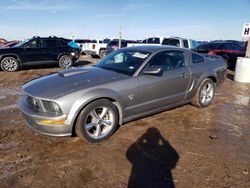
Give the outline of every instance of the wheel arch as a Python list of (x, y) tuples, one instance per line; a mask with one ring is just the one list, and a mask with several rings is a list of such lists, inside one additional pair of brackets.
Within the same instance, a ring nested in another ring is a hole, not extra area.
[(195, 95), (198, 89), (204, 80), (208, 78), (212, 80), (215, 84), (216, 86), (217, 84), (217, 80), (216, 75), (211, 74), (209, 75), (205, 75), (203, 76), (198, 80), (192, 95), (192, 97)]
[(11, 57), (15, 58), (18, 62), (20, 67), (22, 67), (21, 58), (16, 54), (11, 54), (13, 53), (9, 54), (5, 54), (0, 57), (0, 61), (1, 63), (3, 59), (7, 57)]
[(99, 51), (99, 56), (101, 52), (101, 51), (105, 51), (107, 49), (105, 48), (100, 48)]
[(68, 55), (71, 59), (71, 56), (67, 53), (66, 52), (58, 54), (57, 59), (58, 62), (59, 60), (63, 55)]
[(71, 122), (72, 122), (72, 132), (74, 136), (75, 134), (75, 130), (76, 122), (81, 112), (86, 106), (95, 101), (104, 99), (109, 101), (117, 108), (118, 112), (118, 121), (119, 125), (122, 125), (123, 114), (124, 114), (122, 107), (120, 103), (121, 102), (117, 102), (119, 101), (113, 97), (108, 97), (104, 96), (106, 97), (97, 97), (93, 98), (90, 100), (89, 100), (81, 105), (77, 110)]

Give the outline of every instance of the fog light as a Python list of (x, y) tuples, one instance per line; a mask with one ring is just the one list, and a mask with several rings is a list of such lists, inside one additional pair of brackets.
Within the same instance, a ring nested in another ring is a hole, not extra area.
[(59, 125), (64, 124), (65, 120), (50, 120), (42, 119), (37, 121), (38, 124), (47, 125)]

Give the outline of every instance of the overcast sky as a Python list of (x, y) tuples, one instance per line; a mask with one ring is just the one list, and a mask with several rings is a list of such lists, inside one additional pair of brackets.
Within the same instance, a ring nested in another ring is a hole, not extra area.
[(183, 1), (177, 0), (117, 0), (37, 0), (0, 0), (0, 38), (13, 39), (20, 39), (29, 38), (33, 36), (45, 36), (54, 35), (70, 38), (73, 32), (77, 38), (96, 38), (100, 39), (107, 38), (117, 38), (120, 26), (122, 29), (123, 38), (132, 39), (143, 39), (152, 36), (177, 36), (202, 40), (227, 39), (233, 39), (242, 40), (241, 34), (243, 23), (250, 23), (250, 0), (210, 0), (208, 1), (196, 0)]

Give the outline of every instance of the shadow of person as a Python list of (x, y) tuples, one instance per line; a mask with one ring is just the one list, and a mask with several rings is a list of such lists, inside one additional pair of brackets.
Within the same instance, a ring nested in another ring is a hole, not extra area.
[(178, 154), (168, 141), (163, 138), (158, 129), (154, 128), (149, 128), (146, 133), (142, 135), (139, 139), (128, 148), (126, 155), (127, 159), (132, 163), (132, 169), (130, 177), (128, 184), (128, 188), (163, 188), (161, 187), (168, 188), (173, 188), (175, 187), (173, 178), (172, 177), (171, 171), (176, 165), (179, 159), (179, 155)]

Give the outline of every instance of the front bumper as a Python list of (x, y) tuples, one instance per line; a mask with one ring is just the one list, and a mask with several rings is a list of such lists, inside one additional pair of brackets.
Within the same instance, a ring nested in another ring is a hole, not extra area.
[(33, 110), (26, 101), (25, 97), (21, 97), (19, 100), (18, 105), (19, 110), (21, 111), (22, 115), (26, 121), (28, 127), (37, 132), (41, 134), (52, 136), (68, 136), (72, 135), (72, 125), (62, 124), (55, 124), (57, 125), (51, 124), (45, 124), (47, 125), (41, 124), (38, 122), (41, 120), (45, 120), (43, 119), (50, 120), (65, 120), (65, 115), (58, 116), (52, 115), (52, 116), (44, 113), (40, 113)]

